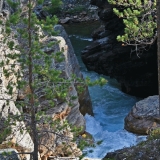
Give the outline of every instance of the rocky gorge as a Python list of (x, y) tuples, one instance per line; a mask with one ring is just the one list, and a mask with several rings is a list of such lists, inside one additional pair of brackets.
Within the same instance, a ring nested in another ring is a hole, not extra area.
[(98, 29), (93, 32), (92, 36), (94, 41), (82, 51), (82, 58), (88, 70), (94, 71), (98, 73), (106, 75), (116, 79), (121, 85), (121, 90), (126, 93), (132, 95), (140, 97), (149, 97), (139, 101), (133, 107), (126, 117), (124, 121), (125, 121), (124, 128), (130, 132), (143, 135), (149, 135), (146, 141), (140, 143), (136, 146), (123, 149), (108, 153), (102, 160), (151, 160), (149, 159), (160, 160), (159, 153), (159, 129), (160, 125), (159, 114), (159, 97), (154, 95), (158, 94), (157, 59), (157, 49), (156, 42), (143, 51), (138, 53), (135, 52), (133, 47), (123, 46), (121, 42), (117, 42), (116, 37), (119, 35), (123, 34), (124, 25), (122, 19), (115, 16), (112, 10), (114, 6), (110, 5), (107, 1), (103, 0), (91, 0), (91, 4), (99, 7), (99, 10), (98, 14), (102, 25)]
[[(156, 93), (156, 62), (156, 54), (151, 55), (150, 52), (156, 52), (156, 49), (151, 47), (151, 49), (143, 55), (139, 55), (140, 58), (134, 53), (130, 55), (130, 47), (122, 47), (121, 44), (116, 42), (116, 36), (122, 32), (123, 25), (121, 20), (116, 17), (112, 12), (112, 7), (105, 1), (100, 1), (92, 0), (91, 3), (99, 7), (99, 16), (104, 25), (103, 25), (93, 33), (94, 43), (83, 51), (83, 58), (85, 62), (90, 70), (95, 70), (96, 72), (105, 74), (117, 79), (120, 83), (123, 91), (130, 94), (144, 97)], [(132, 132), (142, 134), (150, 134), (150, 130), (159, 127), (159, 119), (157, 118), (158, 112), (158, 96), (153, 96), (139, 102), (138, 101), (125, 119), (125, 128)], [(92, 107), (87, 87), (81, 94), (78, 93), (76, 88), (77, 86), (73, 84), (70, 94), (78, 97), (79, 98), (73, 101), (74, 106), (70, 112), (66, 103), (60, 102), (54, 109), (48, 108), (48, 103), (46, 100), (39, 109), (42, 110), (47, 106), (46, 116), (55, 118), (59, 117), (63, 118), (62, 114), (65, 115), (63, 119), (68, 119), (70, 123), (74, 124), (74, 125), (83, 127), (82, 135), (85, 128), (85, 121), (83, 115), (87, 114), (93, 115)], [(54, 29), (60, 32), (58, 37), (49, 37), (46, 41), (62, 41), (54, 48), (46, 49), (47, 54), (53, 50), (64, 50), (65, 62), (60, 64), (56, 64), (57, 68), (61, 69), (65, 72), (66, 78), (70, 77), (73, 72), (76, 76), (82, 78), (78, 64), (71, 44), (67, 34), (65, 32), (63, 27), (58, 25)], [(141, 146), (144, 146), (144, 150), (137, 149), (136, 147), (126, 149), (110, 153), (104, 158), (109, 159), (126, 159), (130, 160), (135, 159), (149, 160), (158, 157), (158, 147), (159, 141), (157, 140), (150, 142), (142, 143)], [(53, 134), (44, 135), (41, 139), (41, 142), (46, 144), (50, 150), (48, 153), (44, 147), (40, 146), (40, 154), (42, 159), (46, 159), (50, 156), (70, 156), (63, 150), (63, 140), (58, 138)], [(17, 111), (14, 103), (10, 103), (8, 107), (3, 100), (0, 109), (4, 111), (3, 117), (10, 113), (13, 114)], [(33, 151), (33, 145), (32, 138), (29, 134), (25, 137), (29, 143), (29, 146), (25, 146), (26, 142), (17, 144), (21, 147), (16, 149), (19, 151)], [(77, 22), (77, 15), (70, 15), (67, 13), (60, 23)], [(78, 157), (81, 153), (75, 144), (69, 142), (68, 144), (73, 147), (72, 150)], [(22, 94), (17, 96), (15, 93), (14, 100), (24, 100), (24, 93), (22, 90)], [(16, 138), (10, 139), (8, 141), (14, 143), (10, 147), (14, 148), (15, 140), (17, 142), (19, 135), (16, 135)], [(71, 8), (74, 6), (73, 1), (67, 1), (67, 7)], [(71, 137), (74, 136), (67, 130), (63, 130), (63, 134), (66, 134)], [(5, 18), (4, 3), (1, 12), (2, 14), (1, 18)], [(57, 146), (50, 142), (52, 141), (61, 142)], [(85, 12), (78, 17), (84, 18), (86, 14)], [(6, 145), (1, 146), (3, 152)], [(6, 85), (8, 80), (3, 79)], [(144, 70), (148, 72), (146, 73), (142, 74)], [(150, 149), (146, 150), (148, 146), (150, 146)], [(4, 51), (3, 46), (0, 50)], [(42, 128), (47, 128), (46, 126), (42, 126)], [(155, 146), (153, 150), (152, 149), (153, 144)], [(14, 153), (18, 151), (13, 149)], [(22, 121), (22, 126), (25, 125)], [(154, 151), (152, 153), (148, 150)], [(156, 152), (155, 156), (152, 155)], [(2, 86), (5, 87), (2, 82)], [(6, 110), (3, 110), (4, 106)], [(153, 66), (153, 68), (149, 67)]]

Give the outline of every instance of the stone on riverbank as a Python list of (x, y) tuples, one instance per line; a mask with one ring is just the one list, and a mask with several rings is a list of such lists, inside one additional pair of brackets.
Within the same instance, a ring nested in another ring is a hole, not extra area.
[(113, 152), (107, 153), (107, 155), (102, 159), (105, 160), (160, 160), (159, 150), (159, 146), (160, 140), (158, 139), (154, 139), (156, 140), (148, 140), (144, 142), (142, 142), (136, 146), (131, 147), (127, 148), (124, 148)]
[(131, 132), (139, 134), (148, 134), (148, 133), (150, 129), (160, 127), (160, 118), (158, 118), (159, 112), (159, 104), (158, 95), (154, 96), (151, 96), (140, 101), (136, 103), (133, 107), (131, 111), (127, 116), (125, 119), (125, 129)]

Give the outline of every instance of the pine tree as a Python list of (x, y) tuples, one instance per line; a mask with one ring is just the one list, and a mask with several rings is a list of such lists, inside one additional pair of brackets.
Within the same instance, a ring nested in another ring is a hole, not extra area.
[(121, 35), (117, 36), (117, 40), (123, 42), (123, 45), (128, 45), (135, 46), (136, 51), (138, 52), (138, 47), (142, 47), (142, 45), (145, 49), (145, 46), (150, 45), (154, 43), (157, 37), (157, 16), (156, 1), (148, 0), (150, 1), (146, 0), (142, 1), (143, 0), (128, 0), (130, 1), (122, 0), (118, 0), (116, 1), (112, 0), (108, 0), (109, 2), (115, 6), (115, 8), (113, 8), (114, 13), (120, 18), (123, 18), (123, 22), (125, 26), (124, 31), (124, 35)]
[[(66, 128), (70, 125), (65, 121), (61, 126), (59, 121), (53, 121), (51, 117), (46, 117), (45, 112), (47, 108), (40, 110), (39, 107), (44, 99), (48, 101), (49, 108), (55, 107), (57, 105), (57, 101), (66, 102), (68, 106), (72, 107), (72, 100), (77, 97), (71, 95), (69, 91), (71, 90), (73, 83), (77, 83), (79, 89), (82, 90), (84, 85), (88, 84), (93, 85), (98, 84), (102, 85), (107, 82), (102, 78), (92, 83), (87, 77), (85, 84), (82, 79), (77, 79), (74, 74), (70, 79), (66, 78), (62, 70), (56, 68), (56, 64), (64, 61), (63, 51), (47, 53), (48, 48), (51, 48), (59, 42), (53, 41), (49, 42), (47, 41), (48, 37), (55, 35), (53, 27), (58, 21), (56, 16), (47, 17), (43, 20), (39, 20), (33, 12), (33, 8), (38, 4), (44, 4), (43, 0), (30, 0), (25, 4), (21, 7), (19, 2), (14, 2), (11, 0), (6, 1), (14, 11), (9, 17), (6, 21), (1, 21), (0, 26), (6, 25), (1, 32), (5, 38), (4, 37), (3, 43), (8, 46), (11, 52), (4, 55), (4, 60), (1, 61), (1, 66), (3, 69), (3, 73), (6, 79), (12, 76), (16, 76), (16, 82), (12, 80), (8, 81), (7, 89), (5, 93), (9, 97), (4, 99), (8, 102), (14, 101), (15, 91), (23, 91), (24, 95), (24, 100), (16, 102), (16, 106), (20, 109), (21, 108), (27, 108), (28, 116), (30, 124), (27, 128), (27, 132), (31, 133), (34, 145), (34, 150), (31, 154), (34, 160), (38, 160), (38, 156), (39, 138), (42, 134), (41, 125), (47, 125), (51, 130), (43, 131), (45, 132), (58, 133), (65, 128)], [(21, 111), (21, 115), (10, 115), (5, 123), (5, 127), (4, 131), (6, 135), (11, 133), (10, 126), (11, 124), (14, 125), (13, 121), (22, 121), (25, 117), (27, 115), (22, 112)], [(22, 128), (21, 133), (25, 132)], [(19, 52), (15, 52), (16, 49)]]
[(141, 47), (143, 51), (148, 45), (152, 45), (157, 39), (157, 49), (158, 69), (158, 80), (159, 100), (159, 116), (160, 114), (160, 1), (158, 0), (130, 0), (129, 1), (123, 0), (116, 0), (118, 1), (111, 0), (107, 0), (112, 4), (117, 6), (113, 9), (114, 13), (121, 18), (123, 18), (123, 21), (125, 25), (124, 31), (124, 35), (121, 35), (117, 36), (117, 40), (123, 42), (122, 46), (123, 45), (128, 45), (135, 46), (135, 50), (134, 51), (138, 54), (140, 50)]

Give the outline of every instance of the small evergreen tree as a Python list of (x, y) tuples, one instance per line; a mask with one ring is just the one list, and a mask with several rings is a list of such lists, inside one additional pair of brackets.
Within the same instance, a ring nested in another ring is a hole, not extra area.
[(150, 1), (146, 0), (142, 1), (143, 0), (128, 0), (130, 1), (122, 0), (116, 0), (118, 1), (112, 0), (108, 0), (109, 2), (115, 6), (115, 8), (113, 8), (114, 13), (120, 18), (123, 18), (123, 22), (125, 26), (124, 31), (124, 35), (121, 35), (117, 36), (117, 40), (123, 42), (123, 45), (128, 45), (135, 46), (135, 49), (138, 54), (140, 48), (142, 47), (143, 49), (148, 45), (150, 45), (154, 43), (157, 37), (157, 18), (156, 1), (148, 0)]

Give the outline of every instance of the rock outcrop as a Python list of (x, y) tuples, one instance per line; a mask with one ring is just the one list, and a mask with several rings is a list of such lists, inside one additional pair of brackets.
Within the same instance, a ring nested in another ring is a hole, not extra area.
[[(68, 62), (69, 66), (67, 67), (70, 67), (70, 73), (71, 73), (75, 74), (77, 78), (82, 78), (83, 80), (83, 76), (81, 72), (80, 73), (80, 68), (78, 62), (78, 61), (74, 52), (74, 50), (71, 43), (69, 38), (64, 28), (60, 25), (56, 25), (55, 28), (56, 31), (58, 31), (60, 36), (63, 37), (67, 46), (67, 52)], [(87, 85), (82, 93), (78, 93), (78, 97), (80, 105), (80, 110), (83, 115), (85, 115), (87, 112), (89, 115), (93, 115), (93, 113), (91, 101)], [(75, 86), (76, 88), (76, 85)]]
[(135, 104), (132, 109), (130, 113), (126, 116), (125, 121), (125, 129), (131, 132), (139, 134), (147, 134), (151, 131), (150, 130), (154, 129), (158, 127), (160, 127), (159, 109), (159, 97), (158, 95), (156, 96), (151, 96), (140, 101)]
[(131, 147), (127, 148), (124, 148), (113, 152), (107, 153), (107, 155), (102, 159), (105, 160), (158, 160), (160, 159), (159, 152), (159, 143), (160, 143), (159, 139), (154, 139), (152, 140), (148, 140), (144, 142), (142, 142), (136, 146)]
[(146, 97), (150, 95), (154, 95), (157, 94), (157, 68), (156, 43), (151, 46), (141, 54), (139, 54), (139, 58), (136, 53), (130, 54), (132, 48), (128, 46), (122, 46), (122, 44), (116, 40), (117, 35), (123, 34), (124, 25), (122, 20), (115, 15), (112, 10), (113, 6), (109, 5), (107, 1), (103, 0), (91, 0), (91, 4), (98, 6), (99, 10), (98, 14), (100, 19), (103, 23), (103, 27), (100, 28), (94, 32), (92, 36), (94, 40), (92, 44), (86, 47), (82, 52), (82, 57), (83, 61), (88, 69), (89, 70), (93, 70), (101, 74), (108, 75), (112, 78), (117, 79), (120, 84), (123, 91), (129, 94), (134, 95), (141, 97)]

